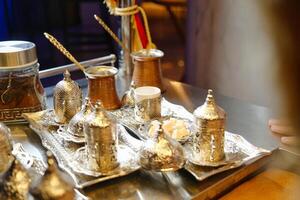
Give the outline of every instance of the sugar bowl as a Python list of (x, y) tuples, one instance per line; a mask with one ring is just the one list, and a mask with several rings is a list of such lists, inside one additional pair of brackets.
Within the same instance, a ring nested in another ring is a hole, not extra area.
[(58, 83), (57, 84), (54, 89), (53, 100), (54, 109), (55, 115), (55, 121), (58, 123), (64, 124), (69, 122), (74, 115), (80, 110), (82, 101), (82, 92), (77, 83), (71, 79), (71, 75), (67, 69), (64, 73), (64, 79)]

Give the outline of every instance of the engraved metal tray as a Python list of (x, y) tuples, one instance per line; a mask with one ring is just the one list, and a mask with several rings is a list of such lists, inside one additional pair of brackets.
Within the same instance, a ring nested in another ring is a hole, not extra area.
[[(264, 149), (255, 146), (251, 144), (241, 136), (233, 133), (225, 132), (225, 151), (227, 155), (226, 159), (218, 163), (204, 163), (205, 166), (194, 165), (190, 162), (187, 162), (184, 168), (192, 174), (199, 181), (203, 180), (211, 176), (224, 171), (242, 166), (245, 163), (250, 160), (265, 156), (270, 154), (270, 152)], [(127, 134), (119, 134), (120, 140), (138, 154), (145, 138), (138, 130), (141, 124), (134, 120), (133, 112), (133, 108), (123, 108), (119, 110), (111, 112), (112, 116), (116, 117), (121, 123), (143, 140), (136, 139), (131, 136), (124, 130), (120, 132)], [(162, 115), (182, 118), (192, 121), (193, 119), (193, 115), (181, 106), (173, 104), (163, 99), (162, 102)], [(84, 187), (112, 178), (108, 177), (103, 177), (97, 178), (80, 174), (73, 171), (63, 160), (58, 163), (63, 162), (61, 168), (65, 169), (73, 178), (77, 180), (77, 186)], [(38, 113), (33, 113), (31, 114), (26, 114), (26, 118), (30, 123), (33, 129), (36, 127), (41, 127), (40, 122), (40, 117), (36, 116)], [(185, 147), (186, 155), (189, 155), (191, 142), (187, 141), (184, 147)], [(50, 135), (52, 139), (54, 137), (49, 134), (43, 133), (43, 129), (35, 131), (42, 137), (45, 135)], [(173, 174), (171, 171), (165, 174)], [(43, 114), (39, 112), (39, 116)], [(77, 146), (76, 150), (81, 146)], [(123, 130), (125, 128), (121, 126)], [(59, 155), (58, 155), (60, 157), (64, 157)]]
[[(43, 115), (49, 110), (33, 113), (29, 113), (23, 114), (26, 120), (30, 123), (30, 127), (37, 133), (41, 140), (43, 146), (47, 149), (51, 151), (57, 160), (59, 167), (65, 171), (71, 176), (74, 181), (77, 188), (83, 188), (100, 182), (129, 174), (140, 169), (138, 162), (138, 156), (131, 156), (130, 165), (125, 166), (120, 170), (116, 170), (116, 173), (108, 176), (98, 176), (96, 177), (87, 175), (87, 173), (83, 173), (75, 172), (74, 169), (79, 167), (74, 166), (74, 164), (83, 166), (87, 164), (85, 163), (74, 162), (74, 157), (76, 150), (82, 147), (82, 144), (78, 144), (71, 142), (65, 141), (57, 132), (57, 126), (45, 126), (43, 122)], [(119, 144), (124, 145), (128, 147), (134, 149), (130, 152), (133, 154), (138, 150), (135, 148), (140, 148), (138, 144), (134, 144), (130, 143), (132, 136), (130, 136), (122, 126), (118, 126)]]
[[(221, 161), (217, 162), (203, 162), (195, 164), (189, 161), (186, 163), (184, 168), (192, 174), (196, 179), (200, 181), (213, 175), (224, 171), (242, 166), (243, 164), (252, 159), (265, 156), (270, 154), (270, 152), (264, 149), (255, 146), (251, 144), (245, 139), (240, 135), (231, 133), (226, 131), (225, 134), (225, 159)], [(139, 122), (134, 119), (134, 113), (133, 108), (127, 107), (120, 109), (116, 111), (111, 112), (112, 116), (119, 120), (122, 124), (140, 138), (140, 139), (145, 140), (147, 137), (144, 130), (146, 125)], [(182, 106), (170, 103), (166, 99), (162, 98), (162, 117), (170, 116), (173, 117), (188, 120), (191, 124), (193, 121), (193, 115)], [(191, 136), (184, 144), (185, 154), (188, 160), (194, 161), (192, 157), (191, 150)]]

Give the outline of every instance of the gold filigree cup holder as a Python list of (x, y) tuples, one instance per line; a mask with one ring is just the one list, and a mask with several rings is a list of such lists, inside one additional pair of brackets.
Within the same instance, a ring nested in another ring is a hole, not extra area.
[[(30, 126), (37, 134), (41, 139), (42, 145), (47, 149), (51, 151), (56, 159), (60, 168), (67, 172), (73, 179), (77, 188), (83, 188), (101, 182), (126, 175), (140, 169), (138, 162), (137, 155), (138, 149), (132, 149), (140, 146), (140, 142), (129, 135), (126, 131), (122, 126), (118, 125), (118, 130), (117, 132), (120, 139), (119, 142), (120, 146), (125, 146), (127, 150), (123, 153), (130, 153), (130, 161), (126, 161), (120, 160), (121, 166), (112, 173), (108, 175), (103, 175), (95, 174), (98, 172), (94, 172), (95, 176), (91, 176), (92, 171), (88, 171), (87, 167), (86, 158), (84, 162), (78, 162), (78, 158), (83, 155), (87, 155), (80, 150), (83, 146), (65, 140), (57, 131), (57, 126), (55, 129), (51, 126), (45, 126), (42, 118), (43, 114), (41, 111), (36, 113), (32, 113), (24, 114), (24, 116), (30, 124)], [(68, 144), (66, 146), (66, 141)], [(122, 154), (122, 151), (119, 152)]]

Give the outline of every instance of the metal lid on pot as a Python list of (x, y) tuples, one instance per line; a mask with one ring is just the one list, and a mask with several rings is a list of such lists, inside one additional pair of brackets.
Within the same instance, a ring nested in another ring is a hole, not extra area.
[(0, 68), (15, 68), (26, 67), (34, 64), (37, 63), (36, 47), (34, 43), (29, 42), (25, 41), (2, 41), (4, 42), (0, 42)]

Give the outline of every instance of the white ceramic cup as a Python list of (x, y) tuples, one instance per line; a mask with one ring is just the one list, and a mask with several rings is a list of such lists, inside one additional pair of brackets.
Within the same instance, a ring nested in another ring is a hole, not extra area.
[(161, 116), (161, 91), (159, 88), (150, 86), (142, 86), (144, 87), (139, 87), (134, 90), (135, 107), (134, 110), (135, 115), (135, 119), (140, 122), (146, 122), (154, 118), (156, 118)]

